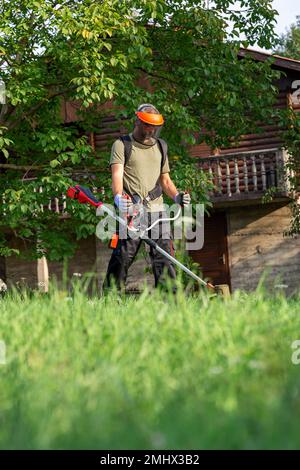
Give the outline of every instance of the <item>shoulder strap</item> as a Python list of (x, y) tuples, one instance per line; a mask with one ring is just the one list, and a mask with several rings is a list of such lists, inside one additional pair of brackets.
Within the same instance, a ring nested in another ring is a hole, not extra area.
[[(158, 198), (163, 193), (162, 188), (159, 181), (160, 178), (158, 178), (157, 182), (154, 188), (150, 191), (144, 200), (145, 201), (150, 201)], [(162, 156), (161, 163), (161, 172), (166, 161), (168, 152), (168, 147), (166, 141), (160, 138), (157, 139), (158, 142), (158, 146), (160, 150)]]
[[(129, 135), (125, 135), (119, 137), (122, 142), (123, 142), (124, 146), (124, 154), (125, 160), (124, 167), (127, 164), (131, 155), (132, 149), (132, 143), (131, 139)], [(166, 141), (160, 138), (157, 139), (159, 148), (162, 155), (161, 166), (161, 171), (167, 159), (168, 147)]]
[(124, 146), (124, 154), (125, 160), (124, 165), (125, 167), (128, 162), (131, 154), (132, 148), (132, 143), (131, 139), (129, 135), (123, 135), (125, 136), (120, 136), (120, 140), (123, 142)]
[(162, 155), (161, 166), (161, 172), (166, 161), (168, 152), (168, 147), (166, 141), (160, 138), (158, 138), (157, 141), (158, 141), (158, 145), (160, 149)]

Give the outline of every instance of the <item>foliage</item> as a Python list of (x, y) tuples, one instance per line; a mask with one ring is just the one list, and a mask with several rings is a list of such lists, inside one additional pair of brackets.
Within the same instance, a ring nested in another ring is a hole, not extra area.
[(171, 162), (171, 166), (172, 178), (176, 186), (180, 190), (185, 190), (189, 192), (191, 196), (191, 200), (193, 204), (204, 204), (206, 212), (212, 205), (209, 196), (213, 189), (214, 185), (210, 175), (206, 172), (198, 168), (194, 158), (187, 156), (182, 157), (174, 156)]
[[(84, 236), (92, 231), (91, 216), (85, 207), (78, 208), (68, 202), (73, 221), (60, 220), (55, 213), (39, 211), (40, 204), (48, 205), (48, 197), (57, 197), (69, 184), (84, 174), (91, 179), (95, 188), (104, 188), (105, 198), (111, 197), (107, 166), (109, 149), (93, 153), (86, 136), (89, 132), (101, 129), (104, 117), (114, 112), (119, 121), (131, 128), (133, 123), (134, 109), (142, 102), (153, 101), (165, 116), (166, 120), (163, 137), (168, 141), (171, 155), (186, 156), (189, 145), (205, 140), (214, 147), (253, 128), (255, 121), (268, 122), (273, 96), (272, 81), (277, 74), (270, 69), (270, 62), (256, 63), (248, 59), (238, 60), (237, 53), (241, 44), (240, 36), (244, 37), (243, 46), (258, 44), (262, 47), (270, 48), (274, 41), (273, 26), (276, 12), (268, 1), (254, 0), (241, 0), (242, 11), (235, 11), (235, 0), (216, 0), (208, 10), (204, 1), (160, 0), (156, 1), (106, 0), (99, 2), (88, 0), (67, 1), (43, 0), (3, 0), (0, 5), (0, 78), (6, 89), (5, 103), (0, 104), (0, 182), (5, 201), (0, 204), (2, 222), (5, 215), (5, 226), (11, 228), (16, 236), (38, 241), (35, 256), (50, 250), (49, 256), (57, 258), (73, 251), (72, 240), (79, 236)], [(77, 122), (64, 122), (62, 114), (67, 101), (77, 106)], [(7, 254), (7, 244), (3, 237), (0, 249)], [(39, 192), (40, 185), (45, 189), (42, 197)]]
[(300, 233), (300, 156), (300, 115), (291, 109), (287, 113), (286, 120), (286, 130), (283, 135), (285, 147), (289, 155), (289, 159), (286, 167), (289, 174), (288, 178), (292, 199), (290, 206), (291, 208), (292, 216), (289, 230), (284, 234), (288, 236), (292, 236)]
[[(292, 200), (290, 205), (292, 217), (289, 229), (285, 233), (286, 236), (293, 236), (300, 233), (300, 178), (300, 116), (291, 108), (280, 112), (281, 126), (286, 129), (282, 136), (284, 143), (284, 147), (287, 151), (289, 155), (289, 161), (286, 166), (288, 173), (285, 178), (291, 189), (290, 193)], [(296, 16), (296, 22), (291, 25), (287, 32), (280, 37), (276, 49), (274, 53), (294, 59), (300, 59), (300, 16)], [(292, 86), (292, 94), (295, 99), (298, 92), (299, 83), (296, 79)], [(268, 201), (273, 198), (271, 192), (266, 196)]]
[(300, 16), (296, 16), (296, 22), (292, 24), (286, 33), (281, 35), (279, 39), (277, 47), (274, 53), (284, 56), (295, 59), (300, 59)]

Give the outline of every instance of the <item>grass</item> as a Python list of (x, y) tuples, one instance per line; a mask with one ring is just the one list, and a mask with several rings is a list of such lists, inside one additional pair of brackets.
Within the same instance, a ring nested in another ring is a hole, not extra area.
[(300, 296), (288, 299), (281, 295), (271, 297), (261, 288), (249, 295), (238, 290), (230, 299), (209, 298), (204, 294), (189, 296), (145, 292), (139, 297), (119, 297), (115, 294), (89, 299), (77, 289), (71, 298), (64, 292), (55, 289), (48, 295), (21, 293), (14, 292), (0, 300), (0, 339), (6, 343), (6, 365), (0, 365), (1, 382), (0, 393), (0, 449), (244, 449), (299, 448), (300, 366), (293, 365), (291, 343), (300, 337)]

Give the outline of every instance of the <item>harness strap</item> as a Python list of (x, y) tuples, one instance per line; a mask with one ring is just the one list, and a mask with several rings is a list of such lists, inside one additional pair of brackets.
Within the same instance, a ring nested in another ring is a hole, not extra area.
[[(161, 196), (163, 192), (160, 184), (158, 180), (154, 188), (148, 192), (147, 196), (142, 200), (143, 204), (147, 204), (149, 202), (156, 199)], [(124, 166), (126, 166), (128, 162), (131, 155), (132, 149), (132, 141), (129, 135), (123, 135), (125, 136), (120, 136), (120, 140), (124, 143), (124, 153), (125, 161)], [(167, 143), (162, 139), (158, 138), (157, 140), (160, 151), (162, 156), (161, 161), (161, 172), (167, 157)], [(128, 191), (126, 191), (132, 199), (133, 195), (130, 195)]]

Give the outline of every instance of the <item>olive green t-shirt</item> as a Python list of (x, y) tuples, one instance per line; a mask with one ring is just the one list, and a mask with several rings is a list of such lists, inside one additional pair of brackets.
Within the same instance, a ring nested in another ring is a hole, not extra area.
[[(167, 157), (161, 172), (161, 162), (162, 156), (158, 142), (151, 146), (150, 147), (137, 142), (130, 133), (129, 135), (132, 141), (132, 151), (129, 159), (124, 169), (123, 184), (124, 190), (129, 192), (131, 194), (138, 194), (142, 199), (146, 197), (149, 191), (151, 191), (155, 186), (161, 173), (167, 173), (170, 171)], [(125, 161), (124, 148), (124, 143), (119, 139), (113, 143), (111, 152), (110, 165), (119, 163), (124, 165)], [(163, 197), (161, 196), (151, 201), (147, 205), (147, 209), (151, 212), (163, 210)]]

